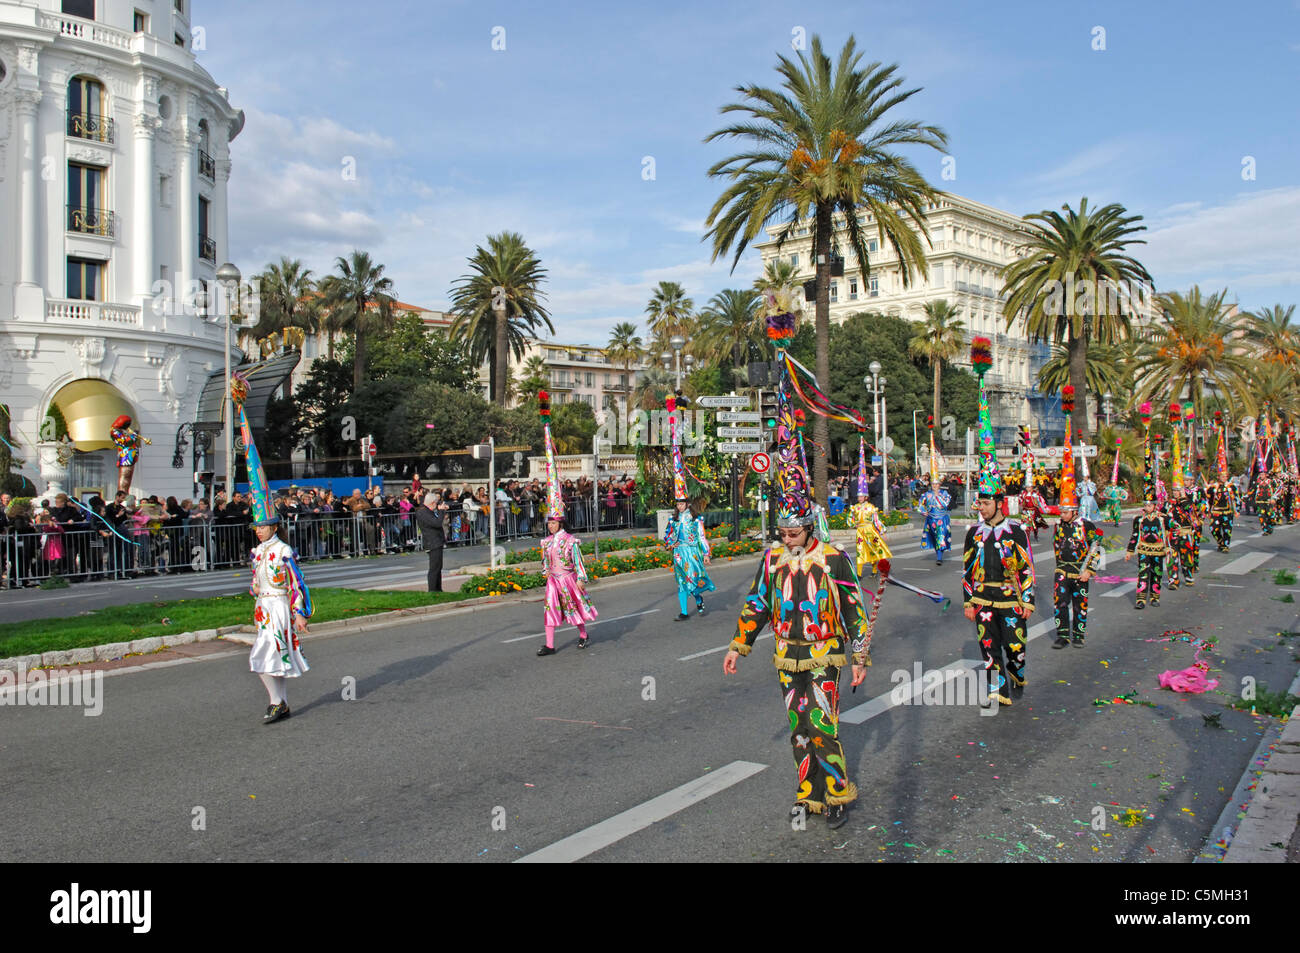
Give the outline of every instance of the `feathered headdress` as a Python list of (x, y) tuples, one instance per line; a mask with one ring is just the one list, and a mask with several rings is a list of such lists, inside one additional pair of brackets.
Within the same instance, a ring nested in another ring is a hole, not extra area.
[(991, 342), (987, 337), (976, 336), (972, 339), (971, 352), (971, 364), (979, 379), (979, 442), (980, 473), (978, 495), (983, 498), (1000, 498), (1006, 492), (996, 459), (996, 449), (993, 438), (988, 392), (985, 375), (992, 365)]

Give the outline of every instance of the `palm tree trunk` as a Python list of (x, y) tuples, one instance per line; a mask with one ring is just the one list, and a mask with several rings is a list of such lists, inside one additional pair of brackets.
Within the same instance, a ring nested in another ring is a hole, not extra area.
[(366, 357), (366, 337), (362, 330), (360, 317), (356, 324), (354, 334), (355, 346), (354, 369), (354, 382), (353, 393), (356, 394), (361, 388), (365, 379)]
[(496, 338), (495, 371), (495, 390), (494, 399), (501, 407), (505, 407), (507, 402), (507, 386), (509, 355), (508, 326), (505, 307), (498, 309), (494, 307)]
[(1069, 378), (1075, 392), (1075, 407), (1071, 417), (1074, 440), (1081, 442), (1087, 437), (1086, 366), (1086, 354), (1087, 344), (1086, 339), (1075, 337), (1072, 330), (1068, 343), (1069, 365)]
[[(818, 206), (816, 217), (816, 273), (817, 284), (815, 308), (816, 352), (816, 372), (819, 384), (829, 391), (830, 385), (829, 350), (829, 291), (830, 269), (829, 261), (833, 208), (828, 202)], [(828, 479), (827, 451), (829, 446), (828, 421), (819, 414), (814, 416), (813, 440), (816, 445), (812, 450), (814, 464), (813, 485), (813, 499), (820, 500), (826, 499)]]
[(941, 376), (942, 362), (936, 359), (934, 363), (933, 382), (933, 421), (935, 425), (939, 425), (940, 420), (941, 400)]

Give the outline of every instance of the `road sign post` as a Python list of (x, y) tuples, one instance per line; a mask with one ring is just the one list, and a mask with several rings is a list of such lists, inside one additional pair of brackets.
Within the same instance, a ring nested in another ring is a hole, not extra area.
[(751, 398), (741, 395), (734, 396), (701, 396), (695, 399), (697, 406), (704, 408), (744, 408), (749, 406)]

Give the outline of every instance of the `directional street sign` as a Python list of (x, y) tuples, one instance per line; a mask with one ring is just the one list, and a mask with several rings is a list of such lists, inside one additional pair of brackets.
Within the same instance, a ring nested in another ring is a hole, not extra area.
[[(1079, 445), (1072, 447), (1073, 454), (1076, 458), (1081, 457), (1096, 457), (1098, 452), (1096, 445)], [(1048, 458), (1058, 458), (1063, 456), (1063, 446), (1051, 446), (1041, 450), (1042, 455)]]
[(699, 407), (708, 408), (741, 408), (748, 407), (750, 403), (750, 398), (745, 396), (701, 396), (694, 401)]
[(719, 442), (717, 446), (718, 452), (729, 453), (758, 453), (763, 451), (764, 447), (762, 443), (756, 442)]
[(761, 414), (757, 412), (739, 412), (721, 411), (716, 414), (718, 423), (761, 423)]
[(764, 436), (764, 432), (757, 428), (727, 427), (717, 427), (717, 437), (748, 439), (761, 440)]

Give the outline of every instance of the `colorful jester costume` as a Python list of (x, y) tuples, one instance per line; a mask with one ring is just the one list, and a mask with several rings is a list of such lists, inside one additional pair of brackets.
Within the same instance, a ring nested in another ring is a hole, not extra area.
[(952, 496), (942, 488), (940, 477), (940, 464), (933, 433), (933, 417), (928, 420), (930, 432), (930, 444), (929, 487), (919, 500), (918, 508), (925, 518), (920, 548), (935, 551), (937, 564), (942, 564), (943, 554), (951, 548), (951, 535), (949, 509)]
[[(284, 679), (301, 676), (310, 669), (301, 651), (299, 632), (313, 612), (311, 596), (300, 569), (296, 552), (276, 534), (258, 543), (251, 553), (253, 575), (249, 593), (255, 597), (254, 618), (257, 632), (249, 657), (250, 670), (258, 674), (267, 690), (269, 703), (264, 722), (268, 724), (290, 716)], [(244, 407), (249, 385), (241, 374), (233, 374), (231, 382), (231, 395), (245, 451), (250, 490), (250, 507), (253, 527), (274, 527), (280, 522), (272, 505), (269, 487)]]
[(1165, 559), (1172, 548), (1167, 518), (1156, 509), (1156, 496), (1157, 464), (1149, 433), (1150, 415), (1150, 403), (1144, 403), (1140, 410), (1144, 428), (1143, 511), (1134, 517), (1130, 541), (1127, 548), (1126, 561), (1134, 555), (1138, 556), (1138, 574), (1135, 609), (1143, 609), (1149, 596), (1153, 606), (1158, 606)]
[[(710, 547), (702, 518), (696, 517), (688, 505), (682, 505), (674, 515), (665, 530), (664, 544), (672, 551), (680, 611), (679, 620), (689, 619), (689, 600), (694, 596), (699, 614), (704, 614), (703, 594), (717, 589), (707, 571), (706, 562), (710, 554)], [(676, 405), (675, 398), (670, 396), (667, 403), (671, 432), (674, 496), (675, 504), (688, 504), (687, 490), (680, 444), (680, 434), (675, 415)]]
[(1216, 481), (1207, 486), (1207, 501), (1211, 518), (1211, 531), (1220, 552), (1228, 552), (1231, 544), (1234, 517), (1236, 511), (1235, 500), (1229, 478), (1226, 451), (1226, 429), (1223, 422), (1221, 412), (1215, 411), (1216, 428), (1219, 432), (1216, 456)]
[(849, 513), (851, 523), (855, 528), (857, 537), (856, 556), (856, 570), (860, 577), (867, 566), (876, 567), (883, 560), (892, 560), (892, 554), (885, 539), (885, 531), (877, 508), (868, 501), (869, 492), (865, 456), (865, 439), (860, 435), (859, 458), (857, 476), (858, 502), (851, 507)]
[[(1010, 694), (1018, 694), (1026, 686), (1026, 618), (1033, 612), (1035, 578), (1031, 546), (1021, 523), (1003, 516), (999, 507), (992, 519), (975, 524), (966, 533), (963, 557), (964, 608), (973, 617), (987, 679), (990, 699), (1002, 705), (1012, 705)], [(980, 379), (979, 404), (980, 475), (977, 496), (982, 500), (1002, 500), (1005, 491), (996, 461), (985, 373), (991, 365), (991, 341), (979, 336), (972, 340), (971, 363)]]
[(1064, 461), (1062, 469), (1060, 506), (1061, 516), (1053, 533), (1053, 547), (1056, 563), (1053, 592), (1057, 637), (1056, 648), (1064, 647), (1071, 636), (1075, 645), (1083, 645), (1085, 641), (1090, 576), (1094, 573), (1101, 554), (1098, 542), (1103, 534), (1096, 524), (1080, 515), (1072, 466), (1070, 426), (1068, 422), (1064, 446)]
[(854, 666), (869, 666), (870, 625), (862, 601), (853, 559), (830, 542), (820, 510), (813, 502), (808, 471), (790, 400), (792, 389), (818, 414), (851, 422), (866, 430), (859, 413), (828, 402), (809, 373), (802, 382), (797, 374), (804, 370), (784, 352), (784, 343), (794, 331), (794, 316), (769, 299), (767, 334), (776, 342), (781, 373), (778, 408), (776, 484), (779, 497), (778, 526), (787, 532), (808, 529), (790, 538), (806, 541), (806, 546), (774, 545), (764, 552), (724, 662), (724, 670), (735, 671), (735, 655), (747, 656), (762, 630), (770, 624), (776, 641), (773, 659), (785, 704), (796, 771), (795, 812), (825, 813), (833, 826), (843, 822), (844, 807), (858, 797), (838, 737), (840, 668), (851, 660)]
[(130, 493), (133, 476), (141, 449), (143, 444), (151, 444), (151, 441), (132, 428), (132, 418), (127, 415), (121, 415), (114, 420), (110, 430), (110, 438), (117, 449), (118, 485), (118, 492)]
[(544, 444), (547, 485), (547, 522), (556, 521), (562, 524), (542, 541), (541, 550), (546, 586), (544, 621), (546, 643), (538, 652), (539, 657), (554, 654), (555, 627), (566, 624), (576, 625), (579, 635), (578, 648), (586, 648), (588, 644), (586, 623), (597, 619), (597, 613), (586, 591), (587, 574), (583, 563), (579, 540), (567, 532), (563, 524), (565, 513), (549, 424), (549, 401), (541, 401), (539, 407), (544, 423)]

